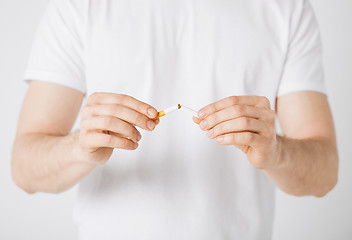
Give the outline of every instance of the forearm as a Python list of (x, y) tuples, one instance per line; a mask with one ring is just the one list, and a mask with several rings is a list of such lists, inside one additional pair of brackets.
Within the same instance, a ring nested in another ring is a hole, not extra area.
[(30, 193), (34, 193), (38, 191), (56, 193), (69, 189), (77, 183), (94, 169), (95, 165), (82, 162), (83, 158), (78, 139), (78, 133), (74, 133), (66, 136), (51, 136), (40, 134), (30, 134), (17, 138), (13, 150), (12, 171), (13, 179), (21, 188)]
[(287, 193), (298, 196), (309, 195), (314, 195), (318, 197), (324, 196), (327, 193), (336, 185), (338, 172), (338, 160), (336, 146), (333, 141), (325, 139), (317, 139), (297, 140), (284, 137), (278, 137), (278, 149), (280, 157), (276, 166), (264, 170), (280, 189)]

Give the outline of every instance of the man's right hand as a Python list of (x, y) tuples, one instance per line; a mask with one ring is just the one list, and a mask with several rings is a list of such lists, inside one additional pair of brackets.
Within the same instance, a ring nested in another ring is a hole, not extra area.
[(138, 127), (152, 132), (159, 123), (159, 119), (153, 120), (157, 115), (157, 110), (151, 106), (130, 96), (111, 93), (93, 93), (89, 98), (86, 106), (83, 107), (81, 114), (81, 119), (79, 137), (79, 142), (82, 148), (84, 161), (96, 165), (104, 164), (110, 157), (114, 148), (129, 150), (134, 150), (138, 148), (138, 143), (142, 138), (141, 133), (135, 128)]

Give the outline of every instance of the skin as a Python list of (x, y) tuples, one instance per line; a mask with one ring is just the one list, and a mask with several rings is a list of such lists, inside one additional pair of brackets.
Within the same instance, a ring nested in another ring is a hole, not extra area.
[(88, 97), (87, 105), (82, 108), (80, 124), (80, 131), (70, 133), (72, 127), (80, 109), (84, 95), (77, 91), (67, 87), (44, 82), (32, 81), (27, 92), (18, 124), (17, 135), (13, 146), (12, 163), (12, 175), (14, 182), (28, 193), (42, 192), (57, 193), (64, 191), (72, 187), (86, 176), (97, 166), (107, 162), (115, 148), (120, 149), (135, 150), (142, 136), (135, 126), (148, 131), (153, 131), (158, 124), (160, 120), (152, 120), (157, 114), (156, 109), (130, 96), (107, 93), (95, 93)]
[[(95, 93), (89, 96), (87, 105), (82, 108), (79, 131), (72, 133), (70, 131), (82, 105), (83, 94), (70, 88), (43, 82), (32, 81), (27, 92), (20, 117), (12, 157), (12, 175), (15, 183), (28, 193), (43, 192), (57, 193), (67, 190), (79, 182), (97, 166), (106, 163), (115, 149), (135, 150), (142, 136), (136, 127), (152, 132), (159, 125), (159, 120), (152, 120), (157, 114), (157, 109), (130, 96), (108, 93)], [(207, 132), (209, 137), (221, 145), (232, 145), (239, 148), (247, 154), (248, 159), (254, 167), (261, 169), (270, 177), (281, 190), (296, 196), (313, 195), (321, 197), (328, 193), (336, 184), (338, 165), (334, 127), (329, 107), (325, 95), (313, 92), (299, 92), (286, 95), (277, 99), (276, 113), (270, 109), (270, 103), (265, 97), (251, 96), (239, 96), (229, 97), (202, 108), (199, 112), (199, 118), (193, 119), (196, 124), (200, 124), (200, 129)], [(276, 114), (280, 121), (284, 136), (277, 136), (275, 132), (275, 118)]]
[[(226, 98), (202, 108), (199, 112), (199, 118), (194, 118), (194, 122), (198, 124), (202, 130), (207, 132), (207, 136), (221, 145), (233, 145), (243, 151), (253, 166), (264, 171), (282, 191), (296, 196), (313, 195), (320, 197), (324, 196), (337, 184), (338, 168), (338, 160), (334, 127), (331, 112), (325, 95), (315, 92), (296, 92), (278, 98), (276, 112), (271, 110), (269, 101), (266, 97), (256, 96), (234, 96)], [(276, 113), (278, 117), (284, 136), (276, 135), (275, 121)]]

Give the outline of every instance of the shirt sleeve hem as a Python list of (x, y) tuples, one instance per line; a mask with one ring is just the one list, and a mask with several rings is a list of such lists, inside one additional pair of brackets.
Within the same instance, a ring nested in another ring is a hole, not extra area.
[(72, 76), (52, 72), (38, 71), (28, 71), (24, 74), (24, 78), (23, 76), (25, 82), (28, 83), (32, 80), (36, 80), (41, 81), (53, 83), (69, 87), (83, 93), (84, 94), (86, 94), (86, 87), (84, 83), (80, 82), (80, 80)]
[(325, 95), (327, 95), (326, 87), (324, 83), (319, 83), (309, 82), (311, 83), (304, 82), (306, 83), (298, 82), (292, 82), (292, 83), (281, 86), (279, 91), (277, 95), (277, 97), (279, 97), (290, 93), (302, 91), (313, 91), (321, 93)]

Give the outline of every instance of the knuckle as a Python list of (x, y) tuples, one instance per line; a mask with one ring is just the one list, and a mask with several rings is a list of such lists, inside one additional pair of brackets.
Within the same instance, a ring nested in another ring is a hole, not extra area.
[(129, 149), (130, 147), (130, 141), (128, 139), (124, 138), (122, 141), (122, 148), (125, 149)]
[(133, 129), (132, 133), (135, 139), (137, 139), (140, 135), (139, 131), (135, 129)]
[(217, 122), (218, 118), (217, 114), (212, 114), (214, 115), (209, 116), (209, 120), (208, 120), (210, 125), (213, 125)]
[(144, 118), (142, 114), (137, 114), (136, 119), (135, 121), (137, 125), (141, 125), (143, 122), (145, 126), (147, 124), (146, 121), (144, 121)]
[(232, 133), (231, 135), (230, 133), (230, 140), (232, 143), (236, 143), (238, 140), (238, 135), (236, 133)]
[(117, 102), (122, 105), (124, 105), (128, 100), (129, 96), (125, 94), (120, 94), (116, 96)]
[(126, 133), (128, 136), (129, 137), (136, 137), (137, 135), (137, 130), (131, 125), (127, 125), (126, 128)]
[(217, 125), (214, 129), (214, 133), (216, 134), (220, 134), (224, 132), (225, 128), (223, 124), (219, 124), (221, 125)]
[(125, 115), (126, 111), (126, 108), (124, 106), (120, 105), (117, 104), (116, 106), (115, 104), (112, 110), (113, 111), (112, 114), (114, 116), (121, 116)]
[(227, 137), (227, 142), (230, 143), (235, 143), (236, 141), (236, 139), (235, 134), (231, 133), (233, 134), (228, 134)]
[(89, 97), (89, 101), (92, 102), (96, 102), (100, 99), (100, 95), (102, 95), (98, 92), (96, 92), (92, 93)]
[(109, 146), (111, 146), (113, 143), (113, 136), (111, 135), (105, 135), (104, 139), (103, 142), (104, 140), (104, 145)]
[(255, 137), (253, 133), (247, 133), (245, 136), (247, 142), (249, 143), (253, 143), (255, 141)]
[(220, 133), (218, 126), (217, 128), (217, 126), (213, 128), (212, 131), (212, 135), (209, 137), (216, 137), (221, 134)]
[(221, 134), (221, 130), (220, 126), (215, 126), (212, 130), (212, 136), (217, 136)]
[(110, 127), (113, 123), (113, 119), (109, 117), (107, 117), (103, 119), (103, 126), (106, 128)]
[(215, 117), (212, 115), (211, 115), (206, 118), (207, 126), (206, 128), (208, 128), (215, 125)]
[(117, 104), (118, 103), (119, 104), (123, 104), (124, 98), (125, 100), (125, 95), (123, 94), (119, 94), (115, 96)]
[(136, 109), (137, 111), (142, 113), (146, 113), (149, 108), (150, 108), (152, 107), (148, 105), (135, 99), (132, 97), (131, 96), (131, 100), (134, 100), (136, 103)]
[(244, 114), (244, 107), (240, 105), (235, 105), (234, 107), (233, 105), (233, 110), (235, 114), (240, 116)]
[(241, 121), (241, 126), (245, 128), (248, 127), (249, 127), (249, 126), (251, 122), (252, 121), (248, 118), (242, 118)]
[(238, 102), (238, 96), (232, 96), (231, 95), (230, 100), (233, 105), (236, 105)]
[(217, 112), (217, 108), (216, 104), (212, 104), (211, 107), (211, 112)]
[(115, 116), (119, 111), (120, 113), (120, 110), (119, 105), (110, 105), (109, 107), (108, 105), (108, 110), (109, 114)]

